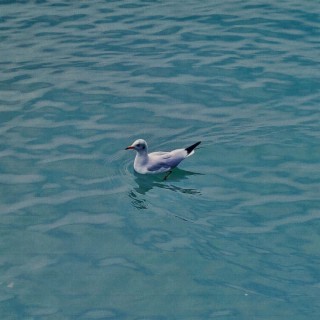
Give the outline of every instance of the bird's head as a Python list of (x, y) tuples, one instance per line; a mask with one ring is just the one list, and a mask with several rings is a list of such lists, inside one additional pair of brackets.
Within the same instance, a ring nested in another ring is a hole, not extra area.
[(135, 141), (134, 142), (131, 146), (129, 146), (124, 150), (136, 150), (137, 152), (146, 151), (147, 153), (147, 145), (146, 141), (142, 139), (139, 139)]

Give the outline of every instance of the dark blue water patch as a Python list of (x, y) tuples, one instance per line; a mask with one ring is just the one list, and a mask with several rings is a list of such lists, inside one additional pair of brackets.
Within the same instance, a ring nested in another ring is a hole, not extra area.
[[(0, 84), (2, 89), (6, 89), (11, 88), (7, 85), (12, 85), (12, 83), (15, 83), (20, 81), (27, 80), (32, 78), (31, 75), (25, 74), (21, 75), (18, 75), (6, 80), (1, 81)], [(8, 71), (7, 73), (9, 73)], [(4, 86), (5, 85), (7, 86)]]
[(213, 35), (203, 34), (192, 32), (183, 32), (185, 33), (181, 33), (181, 37), (182, 41), (190, 42), (205, 41), (212, 42), (212, 43), (216, 42), (225, 41), (235, 42), (242, 41), (244, 38), (242, 36), (234, 35)]
[[(119, 8), (128, 9), (144, 8), (147, 5), (141, 1), (140, 3), (133, 3), (121, 4), (120, 3)], [(157, 3), (157, 1), (153, 2), (156, 3)]]
[(256, 9), (261, 10), (261, 8), (263, 12), (268, 11), (272, 11), (274, 7), (273, 6), (272, 4), (256, 4), (246, 3), (248, 4), (244, 4), (243, 9), (248, 9), (254, 11), (252, 12), (256, 12), (258, 10)]
[(233, 22), (237, 20), (238, 16), (237, 15), (225, 14), (205, 14), (202, 16), (198, 17), (198, 22), (212, 26), (212, 25), (223, 26), (230, 26)]
[(64, 27), (66, 28), (64, 29), (77, 29), (83, 31), (89, 30), (93, 30), (97, 27), (93, 24), (75, 24), (73, 23), (72, 25)]
[(162, 36), (167, 35), (165, 36), (178, 33), (181, 29), (182, 31), (182, 27), (177, 26), (173, 26), (175, 27), (165, 28), (165, 29), (158, 32), (154, 33), (155, 37), (157, 35)]
[(284, 61), (288, 63), (296, 63), (302, 66), (313, 66), (316, 62), (315, 60), (307, 57), (303, 57), (298, 55), (299, 54), (294, 54), (285, 58)]
[[(138, 35), (139, 33), (135, 31), (130, 29), (124, 30), (118, 29), (120, 30), (108, 30), (103, 33), (106, 39), (110, 38), (111, 39), (115, 39), (118, 41), (122, 38), (134, 36)], [(142, 38), (141, 40), (143, 40)]]
[(22, 318), (26, 316), (25, 310), (27, 309), (23, 303), (24, 302), (19, 302), (17, 298), (15, 298), (12, 296), (8, 296), (8, 299), (4, 301), (2, 301), (2, 307), (3, 317), (5, 317), (9, 319), (11, 317)]
[[(65, 3), (61, 1), (62, 2), (50, 3), (50, 7), (51, 6), (55, 8), (61, 8), (70, 7), (70, 3)], [(47, 1), (44, 2), (47, 3)]]
[(276, 289), (272, 286), (266, 284), (252, 283), (247, 283), (245, 287), (247, 290), (256, 292), (259, 294), (261, 294), (272, 297), (273, 298), (281, 298), (285, 297), (285, 292), (282, 290)]
[(31, 28), (38, 24), (40, 24), (44, 27), (54, 27), (60, 24), (62, 24), (70, 21), (74, 21), (82, 19), (86, 17), (86, 15), (80, 14), (70, 14), (69, 16), (53, 15), (44, 15), (33, 19), (29, 19), (25, 21), (21, 21), (19, 24), (19, 28), (25, 30), (23, 29)]

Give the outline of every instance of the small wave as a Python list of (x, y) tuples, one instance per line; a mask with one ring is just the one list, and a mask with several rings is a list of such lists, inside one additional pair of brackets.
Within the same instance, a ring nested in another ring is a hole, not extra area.
[(33, 174), (20, 174), (22, 175), (14, 174), (0, 174), (0, 183), (7, 184), (26, 184), (40, 182), (46, 179), (45, 178), (45, 177), (41, 175)]

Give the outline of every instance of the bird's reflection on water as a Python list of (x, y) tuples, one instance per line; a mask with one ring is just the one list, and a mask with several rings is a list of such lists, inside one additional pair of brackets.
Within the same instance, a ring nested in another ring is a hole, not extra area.
[(131, 198), (133, 206), (139, 209), (147, 209), (147, 201), (145, 195), (151, 190), (155, 188), (160, 188), (186, 194), (199, 195), (202, 193), (198, 190), (193, 188), (184, 188), (174, 185), (175, 182), (180, 182), (180, 181), (188, 179), (189, 176), (196, 175), (200, 175), (200, 173), (193, 172), (180, 169), (176, 168), (173, 172), (169, 177), (168, 180), (164, 180), (165, 175), (142, 175), (135, 173), (135, 181), (138, 187), (134, 187), (129, 193), (129, 197)]

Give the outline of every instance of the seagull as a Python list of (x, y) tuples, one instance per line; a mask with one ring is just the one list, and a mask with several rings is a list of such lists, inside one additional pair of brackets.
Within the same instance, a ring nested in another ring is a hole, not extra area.
[(194, 152), (194, 149), (202, 142), (200, 141), (188, 147), (183, 149), (176, 149), (172, 151), (168, 152), (156, 152), (148, 153), (148, 146), (145, 140), (139, 139), (134, 141), (132, 145), (128, 146), (125, 150), (135, 150), (137, 153), (134, 162), (134, 169), (137, 173), (142, 174), (156, 174), (160, 173), (169, 172), (164, 178), (165, 181), (171, 173), (173, 169), (179, 165), (181, 161), (195, 153)]

